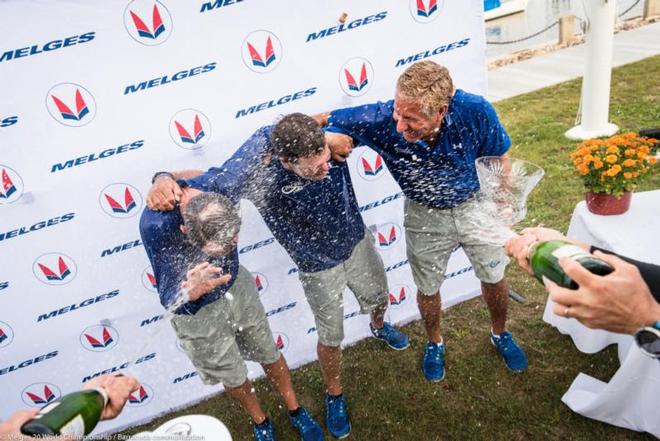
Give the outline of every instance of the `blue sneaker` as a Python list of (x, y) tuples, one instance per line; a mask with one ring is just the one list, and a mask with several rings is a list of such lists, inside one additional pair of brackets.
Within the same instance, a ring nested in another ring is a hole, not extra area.
[(321, 428), (317, 422), (311, 417), (305, 408), (299, 407), (297, 416), (288, 415), (292, 424), (299, 432), (303, 441), (323, 441), (323, 433)]
[(274, 429), (272, 424), (268, 418), (263, 423), (259, 424), (253, 424), (253, 434), (256, 441), (276, 441), (274, 433)]
[(332, 435), (334, 437), (339, 439), (347, 437), (350, 433), (351, 429), (351, 425), (346, 404), (345, 399), (343, 394), (337, 397), (332, 397), (326, 393), (326, 425), (328, 430)]
[(490, 340), (498, 352), (503, 358), (508, 369), (514, 372), (522, 372), (526, 370), (528, 365), (526, 355), (524, 351), (513, 338), (511, 332), (506, 331), (497, 336), (491, 334)]
[(436, 382), (443, 380), (445, 376), (445, 347), (443, 343), (435, 343), (430, 341), (426, 344), (422, 367), (422, 372), (429, 381)]
[(370, 323), (370, 329), (374, 337), (387, 343), (389, 347), (395, 350), (403, 350), (409, 347), (409, 340), (406, 334), (395, 328), (387, 322), (384, 322), (383, 327), (379, 329), (375, 329)]

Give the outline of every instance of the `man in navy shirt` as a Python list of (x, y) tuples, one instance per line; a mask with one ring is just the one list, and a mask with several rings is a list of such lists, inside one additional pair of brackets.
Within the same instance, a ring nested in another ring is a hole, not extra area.
[[(382, 261), (375, 248), (373, 239), (363, 223), (346, 163), (332, 162), (323, 131), (311, 117), (298, 113), (286, 116), (274, 126), (258, 129), (225, 164), (190, 180), (192, 186), (206, 191), (219, 192), (234, 198), (246, 198), (253, 202), (276, 238), (298, 266), (300, 279), (314, 316), (319, 338), (317, 351), (326, 387), (326, 422), (330, 433), (339, 438), (350, 434), (351, 426), (341, 385), (341, 342), (343, 338), (343, 292), (347, 285), (356, 296), (362, 312), (371, 314), (371, 329), (374, 336), (386, 342), (392, 348), (398, 350), (408, 348), (408, 337), (383, 320), (388, 303), (388, 285)], [(177, 196), (178, 190), (170, 178), (159, 178), (147, 197), (147, 203), (153, 208), (168, 209)]]
[(422, 61), (411, 66), (399, 77), (394, 100), (337, 110), (316, 116), (317, 121), (333, 130), (350, 135), (357, 142), (370, 146), (382, 156), (389, 170), (406, 196), (405, 221), (407, 252), (416, 286), (418, 305), (428, 336), (422, 367), (423, 374), (431, 381), (440, 381), (445, 377), (444, 361), (445, 349), (440, 330), (440, 289), (451, 253), (457, 243), (461, 244), (481, 281), (482, 292), (491, 314), (492, 326), (490, 339), (511, 371), (520, 372), (527, 368), (526, 355), (505, 328), (508, 298), (508, 286), (504, 276), (507, 260), (501, 247), (485, 241), (483, 225), (489, 219), (483, 219), (483, 211), (475, 197), (479, 187), (474, 159), (484, 156), (504, 156), (510, 147), (510, 140), (491, 105), (482, 97), (454, 89), (448, 70), (432, 61)]
[(254, 282), (248, 271), (239, 264), (237, 246), (240, 217), (234, 203), (220, 194), (206, 193), (189, 187), (186, 182), (180, 180), (181, 192), (180, 204), (175, 210), (162, 213), (145, 208), (140, 219), (140, 234), (155, 275), (161, 303), (172, 314), (171, 322), (184, 350), (197, 369), (205, 385), (223, 383), (228, 393), (240, 403), (254, 421), (253, 432), (256, 440), (274, 440), (273, 427), (260, 405), (251, 383), (247, 378), (247, 370), (244, 359), (254, 360), (262, 365), (266, 374), (287, 405), (291, 422), (300, 433), (303, 440), (316, 441), (323, 439), (322, 431), (306, 410), (298, 405), (285, 359), (278, 351)]

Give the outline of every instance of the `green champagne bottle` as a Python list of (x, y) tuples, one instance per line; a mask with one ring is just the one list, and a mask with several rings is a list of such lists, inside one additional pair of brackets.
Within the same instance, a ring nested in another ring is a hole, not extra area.
[(530, 254), (530, 264), (534, 275), (542, 284), (544, 276), (560, 286), (571, 289), (577, 289), (579, 285), (567, 275), (558, 263), (559, 258), (566, 256), (577, 262), (589, 271), (595, 274), (603, 276), (615, 271), (609, 264), (577, 246), (565, 241), (558, 240), (542, 241), (535, 245)]
[(31, 420), (25, 423), (20, 429), (23, 434), (35, 437), (69, 435), (77, 439), (81, 439), (93, 430), (100, 418), (103, 410), (108, 401), (107, 392), (101, 388), (94, 388), (68, 394), (42, 408), (38, 414)]

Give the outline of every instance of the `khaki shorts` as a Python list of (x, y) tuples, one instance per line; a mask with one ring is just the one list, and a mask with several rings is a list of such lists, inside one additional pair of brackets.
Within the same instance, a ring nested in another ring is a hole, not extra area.
[(482, 221), (479, 202), (473, 197), (453, 209), (438, 209), (422, 205), (409, 200), (405, 201), (405, 218), (404, 223), (406, 234), (407, 254), (416, 286), (421, 293), (431, 295), (438, 291), (443, 281), (450, 255), (457, 244), (461, 244), (479, 279), (486, 283), (497, 283), (503, 279), (508, 259), (504, 254), (503, 247), (484, 242), (483, 235), (484, 230), (477, 227)]
[(314, 316), (320, 343), (326, 346), (333, 347), (339, 347), (344, 337), (343, 323), (344, 315), (343, 291), (348, 286), (355, 295), (363, 314), (370, 313), (379, 306), (387, 304), (388, 284), (382, 260), (375, 247), (372, 234), (367, 230), (364, 238), (356, 246), (348, 260), (330, 269), (309, 273), (300, 272), (299, 276), (303, 286), (306, 297)]
[(277, 348), (253, 279), (250, 273), (241, 265), (236, 280), (229, 291), (231, 299), (225, 296), (202, 308), (194, 315), (176, 315), (171, 319), (171, 323), (181, 343), (182, 347), (199, 373), (201, 378), (205, 384), (214, 384), (221, 383), (229, 387), (240, 387), (247, 379), (247, 369), (244, 360), (249, 360), (264, 364), (270, 364), (279, 360), (280, 354)]

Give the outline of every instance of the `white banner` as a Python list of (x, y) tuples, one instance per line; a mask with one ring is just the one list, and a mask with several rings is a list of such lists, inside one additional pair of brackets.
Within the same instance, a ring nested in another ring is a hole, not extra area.
[[(257, 127), (272, 123), (277, 116), (296, 111), (313, 113), (392, 98), (396, 77), (413, 62), (429, 58), (448, 66), (459, 89), (485, 94), (484, 31), (481, 0), (361, 0), (310, 1), (222, 0), (47, 1), (9, 0), (0, 3), (0, 244), (0, 419), (23, 407), (40, 407), (104, 372), (128, 372), (144, 382), (119, 418), (99, 425), (97, 433), (118, 430), (207, 397), (221, 388), (204, 386), (177, 342), (155, 292), (153, 274), (139, 238), (138, 221), (154, 171), (201, 168), (222, 164)], [(275, 240), (252, 205), (244, 202), (240, 251), (241, 261), (253, 273), (276, 338), (292, 367), (314, 360), (317, 334), (292, 261)], [(385, 263), (390, 284), (389, 320), (399, 324), (418, 318), (414, 286), (405, 255), (405, 240), (402, 225), (402, 194), (373, 150), (358, 147), (348, 161), (366, 226), (370, 227)], [(452, 257), (443, 291), (444, 307), (478, 294), (478, 283), (464, 254), (460, 250)], [(357, 302), (347, 290), (345, 306), (346, 345), (368, 336), (368, 317), (358, 314)], [(261, 367), (250, 362), (250, 376), (261, 375)]]

